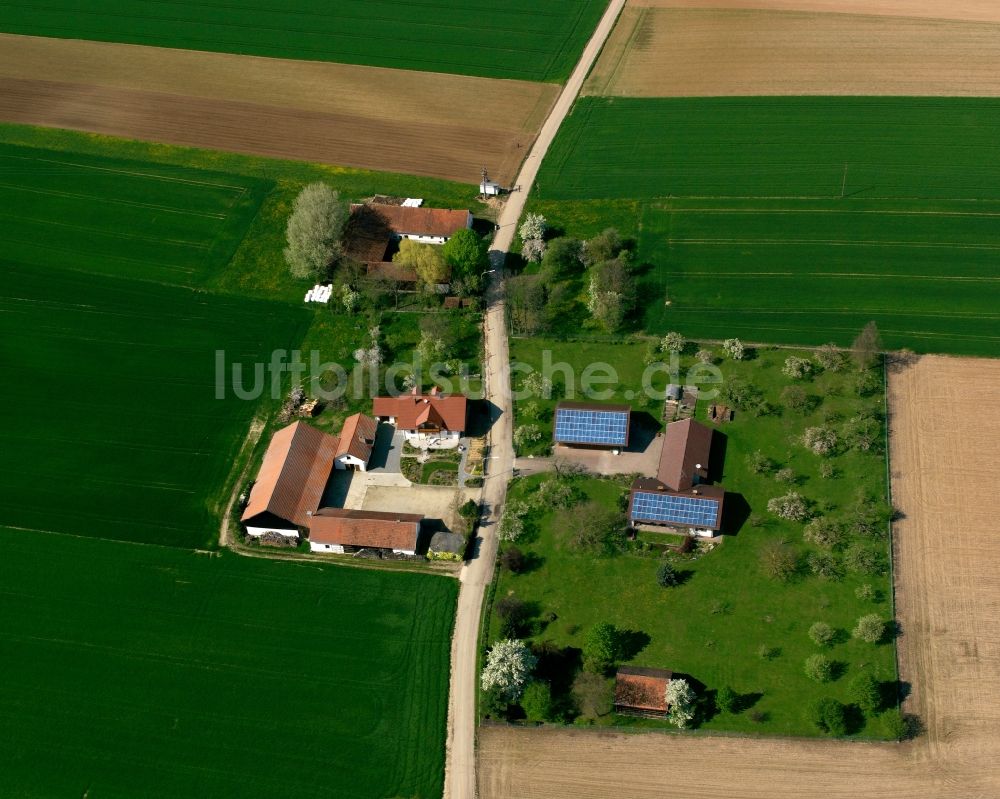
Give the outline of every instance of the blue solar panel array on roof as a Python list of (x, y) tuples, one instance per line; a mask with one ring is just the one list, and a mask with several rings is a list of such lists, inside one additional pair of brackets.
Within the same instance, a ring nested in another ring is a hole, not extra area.
[(633, 522), (648, 522), (686, 525), (696, 528), (715, 528), (720, 502), (716, 499), (673, 495), (664, 493), (635, 492), (630, 516)]
[(558, 442), (615, 446), (625, 446), (628, 438), (629, 412), (621, 411), (590, 410), (573, 408), (556, 408), (555, 437)]

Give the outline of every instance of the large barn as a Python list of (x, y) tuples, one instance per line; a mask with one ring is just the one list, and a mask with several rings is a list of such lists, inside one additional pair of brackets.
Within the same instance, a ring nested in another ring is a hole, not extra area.
[(350, 553), (365, 549), (411, 555), (415, 553), (423, 517), (410, 514), (378, 513), (323, 506), (323, 494), (334, 468), (366, 470), (378, 422), (360, 413), (346, 420), (341, 437), (329, 435), (302, 421), (296, 422), (276, 432), (271, 440), (241, 519), (248, 536), (261, 539), (276, 535), (292, 542), (307, 536), (313, 552)]

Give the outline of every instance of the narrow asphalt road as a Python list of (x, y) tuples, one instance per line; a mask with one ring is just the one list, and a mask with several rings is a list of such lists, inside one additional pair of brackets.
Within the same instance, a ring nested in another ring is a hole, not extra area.
[(490, 252), (493, 271), (489, 292), (485, 326), (487, 397), (492, 404), (494, 422), (490, 434), (490, 454), (483, 494), (483, 502), (488, 514), (480, 528), (480, 543), (475, 557), (463, 567), (452, 648), (444, 799), (475, 799), (477, 791), (475, 770), (477, 653), (481, 610), (485, 591), (492, 578), (497, 549), (496, 526), (505, 498), (514, 463), (509, 355), (505, 315), (503, 264), (542, 161), (569, 111), (627, 0), (612, 0), (540, 132), (515, 182), (521, 190), (509, 196), (498, 220), (499, 228)]

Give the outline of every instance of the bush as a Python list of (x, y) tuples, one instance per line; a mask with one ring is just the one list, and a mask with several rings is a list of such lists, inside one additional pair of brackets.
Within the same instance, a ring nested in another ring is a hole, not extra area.
[(584, 669), (597, 674), (607, 673), (616, 662), (619, 656), (619, 634), (617, 630), (611, 623), (602, 622), (597, 624), (588, 631), (584, 641), (582, 650)]
[(775, 480), (782, 483), (794, 483), (797, 478), (793, 469), (786, 467), (777, 471), (774, 476)]
[(810, 402), (809, 397), (804, 389), (798, 385), (785, 386), (781, 393), (781, 403), (788, 409), (796, 412), (803, 413), (809, 409)]
[(774, 469), (774, 463), (759, 450), (757, 450), (746, 456), (746, 462), (749, 469), (755, 474), (766, 474)]
[(869, 643), (878, 643), (885, 637), (886, 631), (886, 624), (884, 620), (876, 614), (867, 614), (859, 619), (857, 624), (852, 633), (854, 637)]
[(572, 688), (572, 695), (577, 708), (582, 718), (589, 720), (595, 720), (610, 713), (612, 708), (612, 691), (608, 681), (602, 676), (585, 671), (581, 671), (574, 680)]
[(871, 584), (866, 583), (858, 587), (855, 591), (855, 596), (859, 599), (866, 601), (873, 601), (876, 599), (877, 595), (875, 590)]
[(744, 360), (746, 356), (746, 349), (739, 338), (726, 339), (723, 343), (723, 350), (731, 359), (739, 361)]
[(804, 497), (797, 492), (793, 491), (782, 496), (770, 499), (767, 505), (768, 511), (780, 518), (793, 521), (805, 521), (809, 515), (809, 507)]
[(843, 353), (834, 343), (829, 343), (821, 346), (814, 351), (813, 356), (817, 362), (824, 370), (834, 372), (840, 371), (845, 364), (846, 360)]
[(703, 349), (699, 349), (694, 357), (701, 363), (708, 364), (714, 362), (714, 355), (711, 350)]
[(831, 428), (818, 426), (805, 429), (802, 439), (803, 445), (812, 452), (817, 455), (824, 456), (832, 454), (836, 450), (837, 440), (836, 433)]
[(811, 718), (813, 722), (820, 730), (834, 736), (842, 736), (847, 734), (847, 714), (846, 707), (836, 699), (830, 698), (823, 698), (811, 706)]
[(542, 437), (541, 431), (537, 425), (533, 424), (519, 425), (514, 431), (513, 436), (514, 444), (519, 450), (540, 441)]
[(840, 580), (843, 575), (841, 563), (838, 558), (827, 552), (814, 552), (809, 555), (807, 559), (807, 563), (810, 570), (813, 574), (823, 579), (834, 581)]
[(672, 331), (667, 333), (662, 339), (660, 343), (660, 347), (661, 351), (673, 353), (679, 353), (683, 351), (687, 342), (683, 335), (677, 332)]
[(787, 582), (798, 572), (798, 554), (784, 542), (779, 540), (772, 540), (765, 544), (761, 551), (760, 557), (761, 567), (767, 576), (780, 582)]
[(840, 548), (844, 544), (845, 536), (843, 528), (838, 524), (826, 518), (818, 518), (808, 523), (804, 528), (803, 535), (805, 540), (828, 551)]
[(546, 721), (552, 718), (553, 705), (551, 689), (549, 683), (535, 680), (528, 684), (521, 699), (520, 704), (528, 720), (533, 721)]
[(669, 562), (665, 561), (658, 566), (656, 578), (658, 585), (664, 588), (675, 587), (679, 582), (679, 576), (673, 565)]
[(487, 716), (494, 719), (506, 718), (509, 708), (509, 704), (508, 700), (501, 690), (497, 688), (483, 691), (481, 707), (483, 713)]
[(759, 658), (766, 661), (771, 661), (777, 658), (781, 651), (776, 647), (767, 644), (763, 644), (758, 648), (757, 653)]
[(884, 555), (878, 551), (862, 544), (855, 544), (846, 551), (844, 558), (845, 565), (852, 571), (860, 574), (875, 575), (883, 574), (886, 570), (887, 566)]
[(671, 723), (680, 728), (686, 727), (694, 717), (694, 709), (696, 697), (694, 691), (684, 679), (671, 679), (668, 684), (665, 697), (668, 707), (668, 719)]
[(914, 735), (914, 723), (906, 717), (897, 709), (894, 708), (885, 712), (882, 716), (883, 723), (889, 736), (893, 739), (899, 741), (906, 740)]
[(737, 712), (739, 702), (739, 698), (736, 692), (729, 686), (725, 686), (720, 688), (716, 696), (716, 706), (721, 712), (732, 713)]
[(829, 658), (821, 654), (815, 654), (806, 659), (805, 664), (805, 672), (808, 677), (813, 680), (820, 683), (825, 683), (831, 681), (834, 675), (834, 664)]
[(511, 546), (504, 549), (500, 557), (501, 565), (513, 574), (517, 574), (522, 573), (525, 569), (527, 564), (525, 556), (521, 549), (515, 546)]
[(785, 361), (781, 372), (786, 376), (795, 379), (802, 379), (807, 377), (812, 374), (813, 368), (812, 362), (807, 359), (797, 356), (789, 356)]
[(849, 686), (849, 694), (852, 701), (866, 714), (870, 715), (880, 712), (882, 705), (881, 683), (871, 674), (866, 672), (857, 675), (851, 682)]
[(836, 636), (835, 630), (828, 624), (824, 622), (817, 622), (809, 627), (808, 634), (810, 638), (816, 645), (825, 647), (830, 645), (834, 640)]
[(296, 198), (286, 229), (287, 246), (283, 253), (292, 275), (298, 278), (314, 278), (322, 277), (333, 260), (342, 254), (342, 238), (348, 217), (348, 206), (340, 198), (338, 193), (325, 183), (317, 182), (305, 186)]

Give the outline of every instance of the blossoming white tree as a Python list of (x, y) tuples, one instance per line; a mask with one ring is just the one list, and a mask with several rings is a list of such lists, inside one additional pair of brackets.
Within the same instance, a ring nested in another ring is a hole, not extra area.
[(496, 642), (488, 653), (481, 677), (483, 691), (494, 691), (510, 702), (515, 702), (521, 697), (528, 679), (537, 662), (537, 658), (530, 652), (524, 642), (517, 639), (507, 639)]
[(667, 717), (670, 722), (680, 728), (686, 727), (694, 717), (695, 692), (684, 679), (671, 679), (668, 684), (665, 697), (668, 707), (668, 713)]

